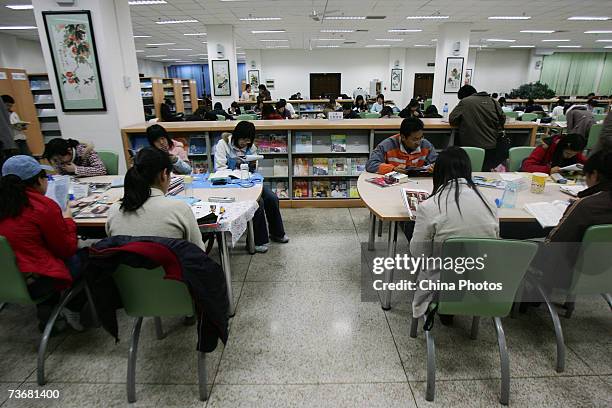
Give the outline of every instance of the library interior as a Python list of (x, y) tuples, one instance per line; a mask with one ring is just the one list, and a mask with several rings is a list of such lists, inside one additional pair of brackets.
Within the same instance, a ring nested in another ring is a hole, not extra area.
[(212, 407), (611, 407), (612, 397), (612, 2), (601, 0), (0, 0), (0, 407)]

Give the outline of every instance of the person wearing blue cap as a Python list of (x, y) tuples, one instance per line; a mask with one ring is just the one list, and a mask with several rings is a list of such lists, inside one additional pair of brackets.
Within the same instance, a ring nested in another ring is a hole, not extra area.
[[(47, 300), (37, 305), (37, 314), (39, 321), (39, 329), (43, 329), (55, 305), (60, 300), (60, 290), (71, 286), (79, 271), (75, 256), (77, 249), (76, 225), (71, 216), (70, 207), (63, 213), (56, 202), (45, 196), (48, 184), (46, 171), (53, 168), (40, 165), (32, 156), (18, 155), (6, 160), (2, 166), (2, 176), (0, 180), (0, 235), (6, 238), (15, 255), (17, 266), (24, 275), (31, 297), (36, 298), (50, 296)], [(82, 298), (68, 303), (68, 309), (62, 312), (68, 323), (77, 330), (82, 330), (79, 320), (79, 311), (83, 304)]]

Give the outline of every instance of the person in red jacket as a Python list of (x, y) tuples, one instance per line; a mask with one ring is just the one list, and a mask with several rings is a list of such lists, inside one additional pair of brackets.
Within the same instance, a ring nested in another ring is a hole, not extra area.
[[(40, 165), (33, 157), (18, 154), (6, 160), (2, 167), (2, 177), (0, 181), (0, 235), (6, 238), (15, 254), (17, 266), (24, 275), (31, 296), (35, 298), (50, 295), (49, 299), (38, 305), (37, 313), (40, 323), (39, 327), (43, 328), (60, 296), (61, 289), (69, 287), (78, 273), (78, 263), (75, 256), (77, 249), (76, 225), (68, 208), (64, 214), (56, 202), (45, 196), (48, 184), (46, 171), (53, 168)], [(68, 307), (72, 309), (62, 313), (72, 327), (79, 330), (77, 311), (83, 302), (70, 302)]]
[(586, 143), (584, 137), (578, 134), (569, 134), (564, 136), (554, 136), (550, 138), (544, 139), (542, 145), (538, 146), (523, 162), (521, 170), (528, 172), (538, 172), (550, 174), (559, 173), (561, 168), (567, 166), (578, 163), (585, 164), (586, 158), (581, 152), (584, 148)]

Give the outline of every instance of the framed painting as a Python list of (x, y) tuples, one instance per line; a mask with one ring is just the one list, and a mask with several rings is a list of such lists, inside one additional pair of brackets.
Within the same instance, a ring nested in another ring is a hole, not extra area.
[(473, 73), (472, 75), (473, 70), (471, 69), (466, 69), (465, 77), (464, 81), (464, 85), (471, 85), (472, 83), (472, 79)]
[(213, 90), (214, 96), (231, 96), (230, 75), (230, 69), (229, 60), (212, 60)]
[(391, 70), (391, 91), (401, 91), (402, 83), (402, 69), (397, 68)]
[(447, 57), (445, 76), (444, 93), (458, 93), (458, 91), (462, 85), (462, 81), (463, 69), (464, 58), (460, 57)]
[(256, 90), (259, 86), (260, 82), (260, 79), (259, 70), (248, 70), (248, 82), (251, 86), (252, 90)]
[(93, 28), (90, 11), (84, 10), (82, 11), (43, 11), (42, 14), (53, 64), (55, 77), (60, 95), (61, 104), (63, 112), (84, 111), (106, 111), (106, 106)]

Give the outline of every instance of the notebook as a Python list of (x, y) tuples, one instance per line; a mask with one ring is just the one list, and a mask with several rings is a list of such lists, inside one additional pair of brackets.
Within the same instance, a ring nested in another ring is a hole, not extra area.
[(540, 225), (544, 228), (553, 227), (557, 226), (563, 215), (570, 203), (567, 201), (556, 200), (552, 202), (545, 202), (527, 203), (524, 207), (527, 212), (534, 216)]

